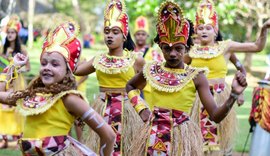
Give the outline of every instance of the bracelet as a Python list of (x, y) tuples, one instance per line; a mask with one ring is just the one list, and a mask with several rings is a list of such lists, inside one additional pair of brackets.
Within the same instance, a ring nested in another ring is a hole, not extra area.
[(147, 108), (147, 106), (144, 102), (142, 98), (140, 96), (140, 90), (138, 89), (134, 90), (133, 90), (128, 93), (128, 98), (130, 99), (130, 103), (131, 103), (135, 110), (138, 114), (143, 110)]
[(230, 95), (235, 101), (238, 97), (240, 95), (232, 92), (231, 91)]
[(139, 104), (134, 107), (137, 113), (139, 113), (143, 110), (147, 108), (144, 104)]
[(240, 68), (242, 65), (240, 61), (237, 61), (235, 65), (236, 65), (236, 67)]

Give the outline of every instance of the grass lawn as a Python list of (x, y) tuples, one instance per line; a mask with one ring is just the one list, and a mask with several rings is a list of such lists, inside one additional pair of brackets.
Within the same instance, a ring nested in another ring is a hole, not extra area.
[[(236, 106), (237, 113), (237, 117), (239, 121), (239, 131), (235, 139), (235, 143), (234, 150), (238, 152), (241, 152), (244, 146), (245, 141), (248, 133), (249, 131), (249, 126), (248, 119), (250, 111), (253, 87), (248, 87), (245, 91), (245, 101), (246, 101), (244, 105), (240, 107)], [(28, 51), (31, 65), (31, 72), (26, 75), (32, 77), (30, 78), (34, 78), (32, 76), (37, 74), (39, 70), (39, 58), (41, 50), (37, 48), (32, 49), (34, 50)], [(87, 97), (90, 103), (91, 102), (92, 102), (94, 98), (98, 95), (98, 85), (95, 74), (91, 74), (88, 79), (87, 82)], [(100, 46), (101, 47), (93, 47), (96, 49), (83, 49), (83, 56), (88, 59), (92, 58), (92, 57), (100, 52), (106, 52), (106, 49), (104, 47)], [(266, 67), (265, 61), (265, 55), (253, 55), (253, 57), (252, 66), (257, 68), (262, 67), (262, 68)], [(0, 150), (0, 156), (16, 156), (21, 154), (18, 150)], [(237, 54), (237, 56), (241, 59), (239, 60), (243, 60), (244, 56), (243, 54)], [(246, 150), (247, 151), (249, 150), (250, 142), (250, 137), (247, 145)], [(233, 69), (233, 65), (229, 65), (229, 70)]]

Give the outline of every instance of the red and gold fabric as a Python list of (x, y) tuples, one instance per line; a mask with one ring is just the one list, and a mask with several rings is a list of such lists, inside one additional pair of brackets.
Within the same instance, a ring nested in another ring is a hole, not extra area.
[(253, 92), (252, 107), (250, 114), (250, 120), (252, 119), (257, 123), (265, 130), (270, 133), (270, 87), (256, 87)]
[(59, 25), (55, 28), (50, 31), (46, 39), (43, 44), (42, 51), (42, 53), (40, 57), (40, 59), (45, 52), (51, 53), (53, 52), (57, 52), (60, 54), (66, 59), (69, 69), (73, 72), (75, 71), (77, 63), (78, 63), (81, 52), (81, 46), (80, 42), (77, 38), (77, 37), (79, 33), (79, 27), (77, 23), (76, 24), (73, 20), (69, 20), (71, 21), (64, 22)]
[[(19, 140), (19, 143), (23, 156), (33, 156), (31, 155), (43, 156), (59, 154), (60, 156), (63, 152), (63, 156), (67, 153), (71, 154), (75, 154), (91, 156), (96, 156), (96, 154), (80, 143), (72, 138), (68, 136), (53, 136), (51, 137), (47, 137), (40, 139), (36, 139), (28, 140), (23, 139)], [(73, 150), (69, 150), (69, 146), (73, 146)], [(70, 151), (66, 152), (65, 151), (66, 149)]]
[(191, 120), (190, 115), (196, 95), (196, 88), (194, 84), (193, 79), (197, 77), (199, 73), (207, 71), (205, 69), (193, 68), (189, 66), (185, 65), (184, 69), (178, 69), (166, 68), (163, 63), (155, 62), (145, 64), (144, 71), (143, 69), (144, 76), (152, 89), (153, 101), (149, 106), (149, 107), (153, 114), (153, 116), (149, 126), (141, 128), (138, 138), (135, 139), (134, 144), (134, 151), (135, 155), (165, 155), (169, 156), (178, 155), (201, 155), (203, 147), (202, 138), (199, 129), (199, 123)]
[(212, 25), (216, 33), (217, 33), (219, 28), (218, 25), (218, 16), (216, 12), (214, 4), (212, 0), (201, 0), (201, 1), (197, 9), (196, 15), (195, 30), (196, 30), (198, 26), (202, 24), (205, 25), (209, 24)]
[(175, 110), (171, 110), (160, 108), (154, 108), (154, 109), (153, 113), (154, 119), (152, 119), (150, 136), (149, 137), (147, 145), (147, 155), (171, 155), (172, 147), (172, 137), (173, 139), (172, 131), (173, 127), (180, 125), (189, 120), (189, 116), (183, 112), (181, 111)]
[(109, 0), (107, 4), (106, 9), (104, 13), (104, 27), (108, 27), (110, 28), (117, 27), (121, 29), (125, 37), (127, 37), (129, 29), (128, 24), (128, 16), (126, 12), (126, 7), (124, 1), (125, 0)]
[(106, 101), (107, 107), (106, 105), (105, 111), (103, 115), (104, 116), (104, 120), (110, 125), (115, 132), (116, 134), (116, 138), (113, 155), (122, 155), (123, 152), (121, 151), (124, 150), (120, 147), (122, 147), (122, 137), (125, 137), (121, 135), (122, 133), (122, 125), (123, 107), (123, 101), (124, 96), (120, 93), (112, 93), (110, 94), (106, 94)]
[(181, 9), (177, 3), (170, 1), (166, 1), (161, 4), (161, 5), (158, 12), (158, 15), (157, 32), (159, 36), (160, 44), (163, 43), (169, 44), (171, 46), (178, 43), (183, 43), (181, 44), (187, 45), (187, 41), (189, 36), (189, 27), (190, 27), (189, 23), (184, 17), (182, 9)]
[(12, 29), (16, 30), (17, 34), (19, 32), (22, 26), (20, 22), (20, 20), (19, 16), (15, 15), (12, 15), (9, 20), (7, 24), (7, 31), (8, 29)]
[(139, 16), (135, 21), (135, 28), (134, 32), (135, 34), (139, 31), (143, 31), (147, 33), (148, 35), (149, 33), (149, 23), (146, 17), (142, 16)]

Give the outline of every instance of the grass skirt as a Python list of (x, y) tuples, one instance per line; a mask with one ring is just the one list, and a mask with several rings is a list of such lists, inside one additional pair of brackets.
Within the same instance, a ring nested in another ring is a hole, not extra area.
[[(132, 138), (134, 138), (138, 136), (139, 130), (144, 124), (140, 117), (130, 103), (126, 95), (124, 93), (122, 99), (123, 101), (123, 107), (121, 129), (121, 155), (133, 155), (132, 151), (131, 150)], [(100, 140), (98, 135), (91, 129), (88, 130), (90, 131), (86, 131), (84, 132), (84, 136), (88, 136), (87, 137), (83, 139), (85, 144), (93, 150), (94, 152), (99, 153)], [(101, 93), (91, 106), (92, 106), (94, 110), (103, 115), (106, 105), (107, 104), (103, 101), (107, 101), (105, 93)]]
[[(189, 120), (177, 126), (173, 127), (172, 132), (172, 142), (171, 146), (172, 146), (171, 156), (199, 156), (203, 155), (202, 138), (199, 127), (197, 124)], [(131, 147), (131, 151), (132, 151), (134, 156), (142, 156), (146, 155), (146, 144), (148, 139), (150, 135), (150, 131), (151, 129), (150, 124), (144, 126), (141, 130), (139, 130), (140, 134), (135, 138), (133, 143)]]
[[(212, 144), (211, 146), (205, 145), (206, 143), (204, 142), (204, 151), (206, 154), (214, 151), (216, 154), (214, 155), (221, 155), (230, 153), (232, 149), (232, 146), (236, 132), (237, 132), (237, 121), (235, 108), (233, 107), (226, 117), (218, 124), (214, 124), (217, 126), (218, 133), (217, 131), (217, 140), (218, 138), (217, 144)], [(214, 95), (214, 99), (217, 105), (220, 106), (228, 99), (230, 92), (230, 88), (226, 83), (224, 89), (224, 90), (220, 92), (214, 91), (216, 90), (213, 91)], [(197, 93), (196, 99), (194, 103), (194, 110), (201, 110), (198, 106), (202, 107), (202, 105), (199, 97)], [(195, 113), (193, 113), (190, 117), (197, 121), (201, 119), (200, 118), (199, 114)], [(215, 152), (219, 151), (218, 154)]]

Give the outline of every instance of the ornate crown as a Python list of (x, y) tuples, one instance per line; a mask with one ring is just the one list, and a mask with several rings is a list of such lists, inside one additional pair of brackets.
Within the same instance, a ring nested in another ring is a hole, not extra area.
[(170, 45), (171, 46), (178, 43), (182, 43), (187, 46), (187, 42), (189, 35), (189, 27), (190, 27), (189, 23), (184, 17), (183, 12), (179, 5), (174, 2), (170, 1), (166, 1), (161, 4), (161, 5), (158, 12), (158, 18), (157, 31), (159, 36), (160, 42), (161, 43), (166, 43)]
[(12, 15), (9, 20), (7, 24), (7, 29), (15, 29), (18, 33), (20, 31), (21, 25), (19, 16), (15, 15)]
[(75, 71), (76, 66), (79, 60), (79, 59), (81, 52), (81, 46), (80, 41), (76, 38), (79, 33), (79, 26), (75, 22), (71, 20), (72, 21), (67, 21), (62, 23), (55, 28), (56, 29), (53, 29), (52, 28), (43, 44), (42, 51), (42, 53), (49, 52), (57, 52), (61, 54), (66, 60), (71, 71)]
[(148, 35), (149, 33), (149, 24), (147, 18), (143, 16), (140, 16), (136, 19), (135, 24), (135, 32), (134, 30), (135, 33), (139, 31), (145, 31)]
[(124, 1), (125, 0), (110, 0), (108, 3), (104, 13), (104, 27), (107, 27), (111, 28), (117, 26), (115, 27), (119, 27), (122, 31), (125, 37), (127, 36), (128, 32), (128, 16), (126, 13), (126, 7)]
[(212, 0), (202, 0), (199, 5), (197, 9), (196, 16), (195, 31), (199, 25), (204, 24), (211, 24), (217, 33), (218, 31), (218, 17), (215, 9), (214, 4)]

